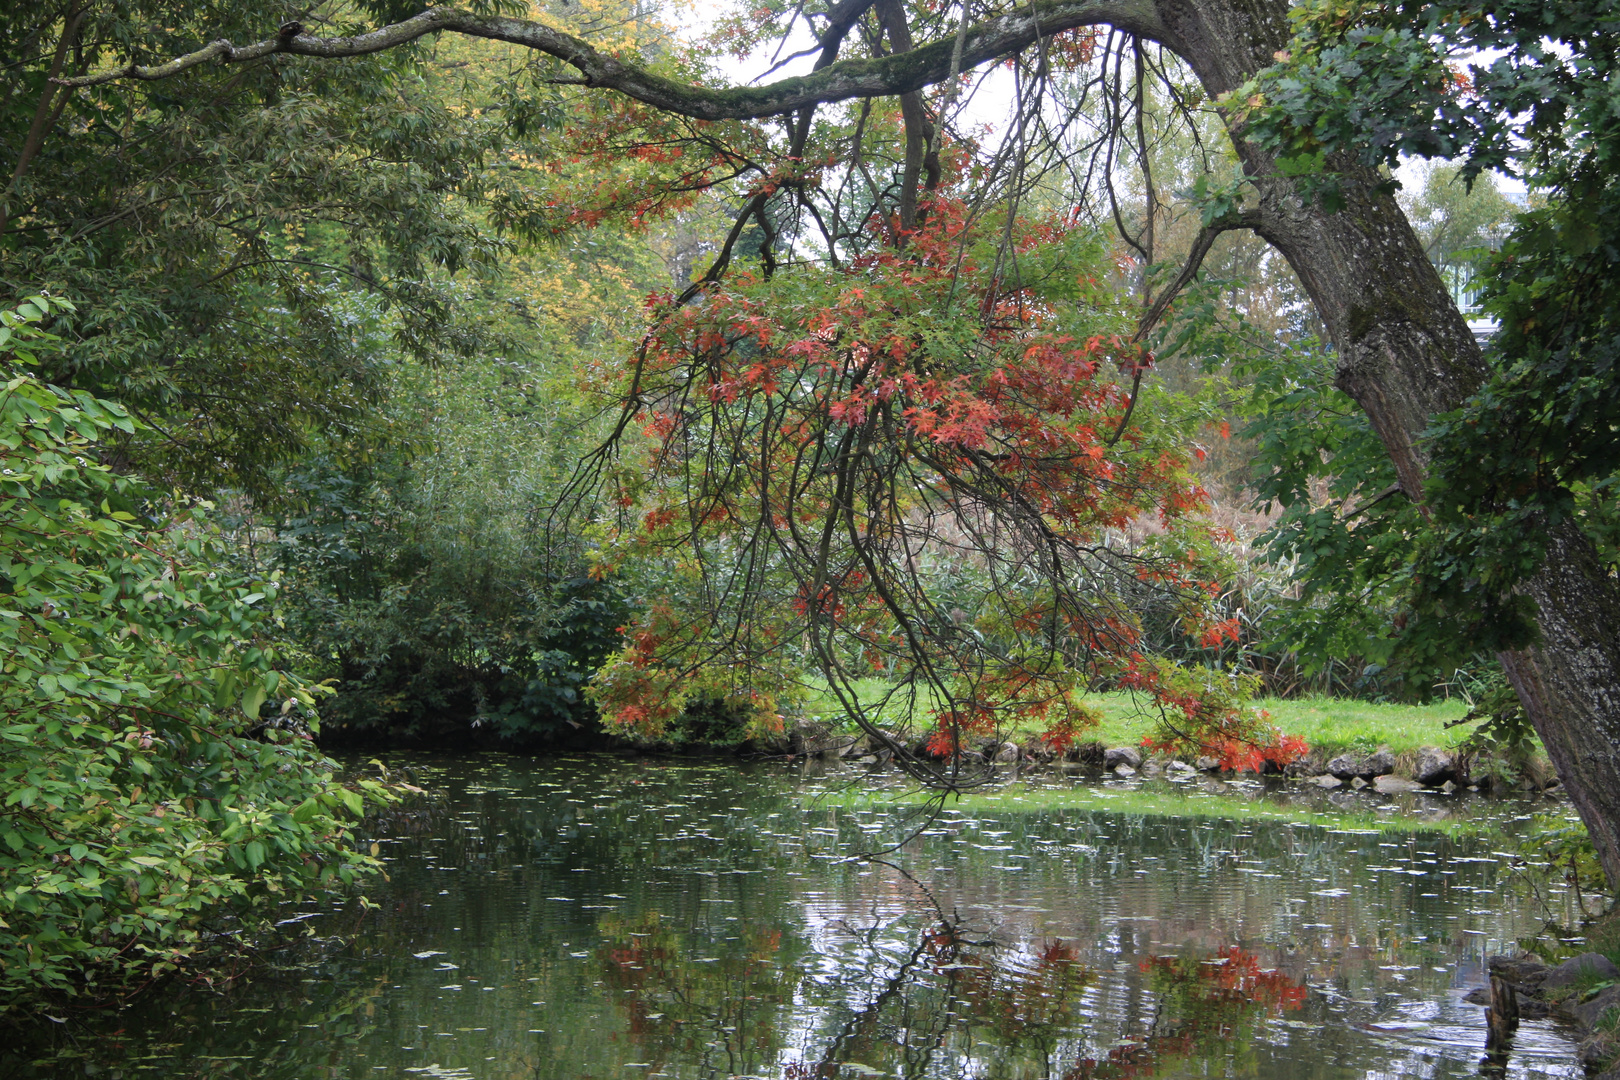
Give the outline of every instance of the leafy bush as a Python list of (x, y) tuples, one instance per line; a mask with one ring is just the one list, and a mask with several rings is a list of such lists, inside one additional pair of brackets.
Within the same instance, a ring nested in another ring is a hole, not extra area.
[(390, 791), (372, 780), (342, 787), (308, 740), (315, 727), (312, 690), (286, 671), (277, 648), (274, 580), (253, 580), (226, 572), (209, 523), (198, 511), (155, 520), (136, 517), (138, 488), (95, 460), (96, 444), (135, 425), (120, 406), (41, 383), (22, 370), (49, 340), (33, 326), (63, 303), (38, 297), (0, 316), (0, 656), (0, 1010), (33, 1008), (48, 994), (112, 997), (263, 925), (276, 903), (362, 879), (377, 865), (351, 847), (350, 823)]
[(492, 736), (527, 742), (594, 727), (595, 713), (582, 694), (588, 677), (619, 644), (618, 628), (630, 620), (628, 607), (613, 583), (588, 576), (578, 539), (558, 536), (544, 525), (549, 506), (593, 431), (574, 415), (564, 394), (545, 392), (548, 362), (507, 359), (464, 363), (453, 369), (402, 371), (389, 407), (399, 428), (429, 432), (432, 441), (358, 468), (313, 458), (287, 477), (288, 501), (301, 509), (276, 523), (275, 564), (288, 573), (289, 627), (314, 658), (313, 678), (331, 679), (337, 693), (324, 709), (329, 739), (450, 744)]

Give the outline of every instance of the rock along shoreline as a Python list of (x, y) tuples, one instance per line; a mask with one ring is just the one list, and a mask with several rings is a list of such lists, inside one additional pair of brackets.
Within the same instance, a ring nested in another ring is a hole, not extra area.
[(1488, 1056), (1505, 1056), (1511, 1048), (1512, 1037), (1521, 1019), (1556, 1018), (1574, 1027), (1579, 1034), (1577, 1055), (1581, 1064), (1599, 1080), (1620, 1080), (1620, 969), (1607, 956), (1589, 951), (1553, 966), (1532, 952), (1513, 957), (1501, 956), (1489, 958), (1490, 985), (1474, 990), (1463, 1000), (1486, 1006)]
[[(1340, 753), (1328, 759), (1316, 751), (1285, 767), (1267, 766), (1267, 774), (1279, 774), (1329, 789), (1345, 786), (1357, 789), (1370, 787), (1385, 794), (1422, 790), (1488, 790), (1505, 786), (1528, 791), (1542, 791), (1557, 786), (1558, 778), (1541, 762), (1532, 760), (1511, 771), (1475, 755), (1435, 746), (1420, 747), (1417, 751), (1397, 755), (1386, 745), (1368, 753)], [(1146, 754), (1137, 746), (1107, 746), (1099, 742), (1078, 743), (1059, 754), (1040, 742), (991, 741), (963, 748), (954, 756), (960, 763), (1097, 769), (1123, 777), (1226, 772), (1215, 757), (1199, 757), (1190, 762), (1164, 755)], [(952, 756), (933, 753), (926, 743), (896, 732), (885, 739), (841, 733), (820, 722), (803, 720), (790, 723), (781, 735), (743, 747), (742, 752), (755, 755), (884, 763), (898, 746), (919, 758), (948, 761)]]

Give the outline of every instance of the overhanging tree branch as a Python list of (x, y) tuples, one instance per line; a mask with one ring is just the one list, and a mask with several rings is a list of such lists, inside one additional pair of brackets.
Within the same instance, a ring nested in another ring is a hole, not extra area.
[[(1195, 238), (1189, 254), (1177, 276), (1152, 303), (1142, 317), (1131, 340), (1134, 344), (1143, 341), (1162, 318), (1172, 302), (1193, 279), (1218, 236), (1227, 231), (1244, 228), (1255, 229), (1260, 223), (1260, 214), (1250, 211), (1229, 216), (1201, 229)], [(1115, 432), (1107, 441), (1107, 445), (1114, 446), (1126, 431), (1138, 400), (1143, 372), (1139, 367), (1134, 377), (1128, 406)]]
[(1152, 331), (1175, 299), (1193, 280), (1216, 239), (1224, 232), (1242, 229), (1257, 229), (1261, 223), (1261, 215), (1256, 211), (1247, 211), (1227, 216), (1201, 229), (1195, 238), (1188, 255), (1177, 276), (1152, 303), (1142, 317), (1132, 338), (1132, 342), (1141, 342)]
[(306, 34), (301, 23), (286, 23), (275, 36), (241, 47), (222, 39), (160, 65), (127, 64), (104, 72), (57, 80), (58, 85), (81, 87), (128, 79), (147, 81), (167, 79), (204, 64), (248, 62), (279, 54), (337, 59), (383, 52), (434, 33), (451, 32), (515, 44), (555, 57), (581, 72), (583, 85), (616, 90), (656, 108), (704, 120), (762, 118), (820, 103), (909, 93), (934, 84), (958, 71), (1019, 52), (1040, 38), (1085, 25), (1110, 24), (1143, 38), (1161, 40), (1165, 31), (1152, 5), (1144, 0), (1043, 0), (970, 26), (964, 34), (936, 41), (901, 55), (840, 61), (808, 75), (783, 78), (763, 86), (714, 89), (686, 84), (606, 54), (578, 37), (536, 22), (501, 16), (476, 15), (452, 8), (432, 8), (412, 18), (358, 35), (324, 38)]

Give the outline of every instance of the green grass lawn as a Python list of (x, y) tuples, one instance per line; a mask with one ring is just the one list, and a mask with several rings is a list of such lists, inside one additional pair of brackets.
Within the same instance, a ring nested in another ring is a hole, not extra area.
[[(1468, 712), (1468, 705), (1457, 699), (1423, 705), (1381, 704), (1321, 697), (1315, 698), (1258, 700), (1254, 705), (1270, 713), (1271, 721), (1287, 734), (1301, 737), (1316, 750), (1328, 753), (1354, 747), (1372, 748), (1387, 744), (1396, 755), (1428, 745), (1446, 746), (1460, 741), (1473, 727), (1446, 729), (1445, 723), (1460, 720)], [(1152, 716), (1142, 714), (1126, 694), (1105, 694), (1087, 699), (1104, 710), (1105, 718), (1097, 737), (1107, 745), (1138, 744), (1152, 725)]]
[[(1470, 819), (1430, 814), (1349, 810), (1329, 805), (1297, 805), (1235, 793), (1214, 795), (1193, 785), (1153, 780), (1136, 789), (1105, 788), (1095, 784), (1059, 785), (1020, 782), (977, 790), (945, 800), (950, 811), (972, 814), (991, 813), (1035, 813), (1082, 810), (1186, 819), (1250, 820), (1364, 832), (1437, 832), (1458, 837), (1491, 830), (1500, 824), (1493, 819)], [(936, 795), (919, 789), (847, 787), (813, 796), (815, 807), (837, 806), (857, 810), (891, 810), (924, 807)]]
[[(1341, 750), (1387, 745), (1398, 755), (1428, 745), (1448, 746), (1459, 742), (1471, 728), (1445, 728), (1445, 723), (1462, 719), (1469, 707), (1458, 698), (1425, 705), (1379, 704), (1333, 698), (1306, 698), (1289, 700), (1269, 699), (1255, 702), (1283, 732), (1303, 738), (1315, 750), (1330, 755)], [(1103, 713), (1103, 721), (1092, 737), (1109, 746), (1139, 744), (1152, 726), (1154, 718), (1147, 699), (1122, 693), (1089, 694), (1086, 701)], [(927, 726), (927, 707), (919, 708), (916, 717), (898, 697), (880, 715), (881, 722), (897, 726), (908, 723), (914, 732)], [(830, 692), (812, 692), (805, 709), (806, 714), (826, 719), (840, 715), (841, 710)], [(863, 704), (874, 706), (891, 687), (880, 679), (869, 679), (857, 684)], [(1033, 729), (1008, 733), (1014, 739), (1036, 733)]]
[(1290, 734), (1299, 735), (1314, 747), (1347, 747), (1358, 744), (1389, 745), (1394, 752), (1413, 751), (1425, 745), (1454, 745), (1472, 732), (1474, 725), (1447, 729), (1444, 724), (1461, 720), (1469, 710), (1468, 704), (1457, 698), (1421, 706), (1370, 703), (1330, 698), (1312, 698), (1291, 700), (1273, 699), (1257, 703), (1272, 714), (1273, 722)]

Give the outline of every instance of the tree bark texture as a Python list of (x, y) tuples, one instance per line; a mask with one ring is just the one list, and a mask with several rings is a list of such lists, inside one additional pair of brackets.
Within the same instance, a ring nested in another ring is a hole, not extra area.
[(1620, 678), (1620, 592), (1588, 540), (1571, 521), (1549, 530), (1547, 562), (1523, 589), (1536, 602), (1542, 641), (1538, 648), (1501, 656), (1509, 678), (1533, 722), (1565, 788), (1588, 829), (1611, 888), (1620, 887)]
[[(1377, 174), (1344, 161), (1346, 208), (1334, 214), (1301, 203), (1269, 154), (1232, 132), (1245, 171), (1260, 193), (1255, 229), (1288, 260), (1312, 298), (1338, 353), (1337, 385), (1359, 403), (1391, 456), (1405, 493), (1420, 500), (1426, 461), (1421, 436), (1435, 413), (1456, 408), (1483, 383), (1487, 373), (1478, 344), (1392, 196), (1377, 192)], [(1499, 657), (1588, 831), (1611, 886), (1620, 888), (1620, 587), (1573, 521), (1552, 529), (1545, 565), (1521, 588), (1537, 605), (1540, 644)], [(1274, 54), (1288, 45), (1287, 3), (1280, 0), (1160, 0), (1156, 5), (1165, 45), (1188, 61), (1211, 96), (1228, 92), (1274, 61)]]

